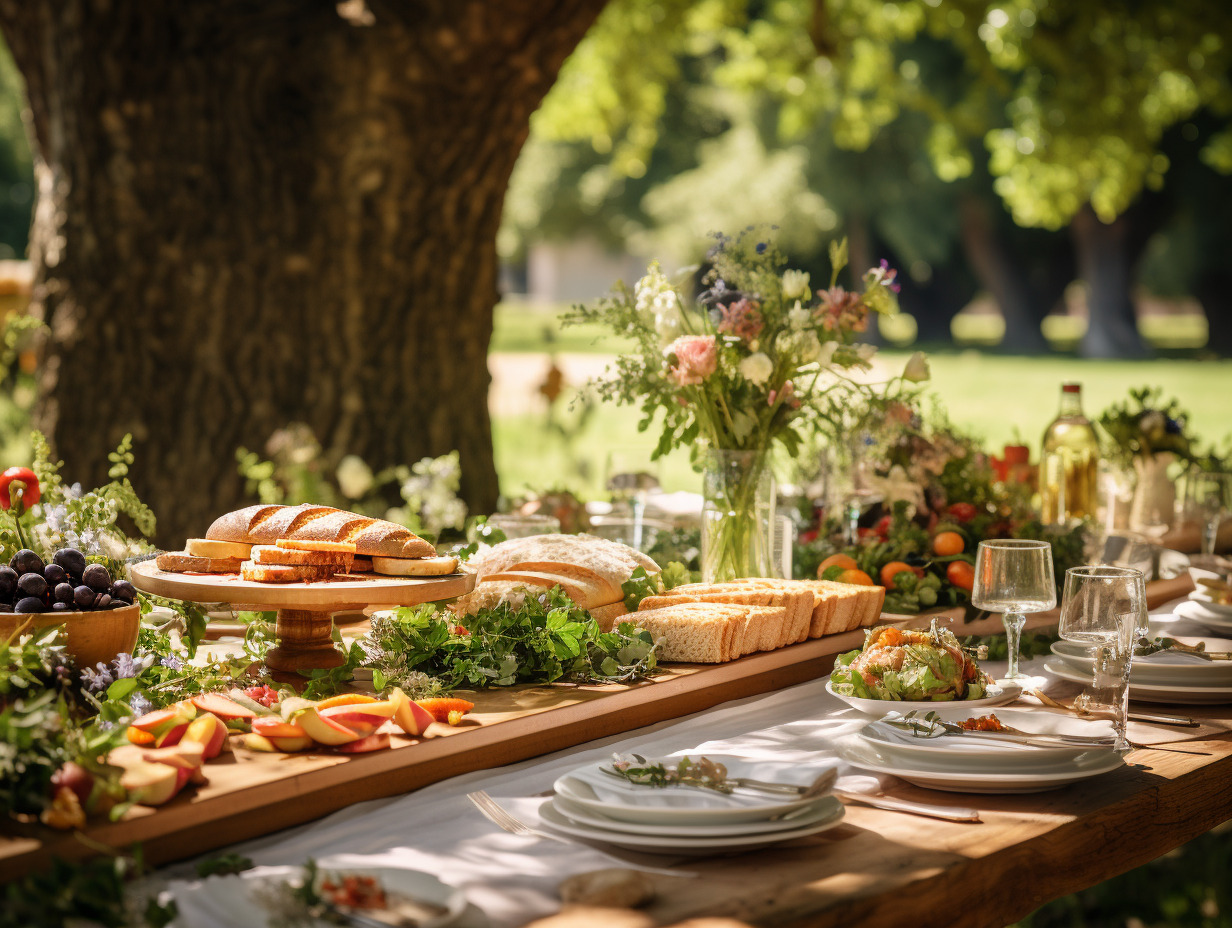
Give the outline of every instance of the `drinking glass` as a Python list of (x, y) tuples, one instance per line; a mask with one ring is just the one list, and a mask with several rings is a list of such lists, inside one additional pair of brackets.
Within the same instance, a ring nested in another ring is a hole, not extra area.
[(1130, 747), (1126, 735), (1129, 690), (1128, 686), (1130, 666), (1136, 639), (1148, 631), (1148, 619), (1144, 574), (1137, 569), (1106, 566), (1069, 568), (1065, 576), (1059, 632), (1062, 638), (1083, 644), (1093, 649), (1094, 663), (1092, 689), (1081, 697), (1087, 709), (1096, 715), (1106, 714), (1113, 720), (1118, 750), (1126, 750)]
[(606, 460), (605, 489), (609, 492), (614, 506), (626, 506), (630, 514), (632, 534), (628, 544), (642, 551), (645, 541), (645, 513), (647, 497), (653, 491), (659, 489), (660, 484), (657, 475), (651, 471), (658, 466), (649, 462), (649, 452), (610, 451)]
[(1012, 680), (1025, 679), (1027, 675), (1020, 673), (1018, 667), (1018, 655), (1021, 632), (1025, 622), (1025, 614), (1046, 611), (1056, 606), (1056, 591), (1050, 542), (1030, 540), (996, 540), (979, 542), (971, 601), (976, 608), (1002, 613), (1008, 644), (1008, 667), (1005, 679)]
[(1202, 532), (1201, 551), (1203, 555), (1213, 555), (1215, 551), (1216, 537), (1223, 521), (1227, 518), (1232, 507), (1232, 474), (1216, 472), (1198, 472), (1191, 475), (1189, 482), (1189, 493), (1192, 510), (1199, 520)]

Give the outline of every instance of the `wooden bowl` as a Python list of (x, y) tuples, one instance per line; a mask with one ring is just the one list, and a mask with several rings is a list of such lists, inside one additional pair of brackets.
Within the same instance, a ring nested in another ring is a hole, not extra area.
[(27, 621), (31, 622), (29, 630), (47, 625), (64, 625), (66, 630), (65, 650), (74, 656), (79, 668), (94, 667), (98, 662), (109, 663), (121, 652), (131, 652), (136, 643), (140, 625), (140, 606), (135, 604), (111, 610), (76, 612), (54, 612), (30, 614), (0, 613), (0, 641), (7, 638)]

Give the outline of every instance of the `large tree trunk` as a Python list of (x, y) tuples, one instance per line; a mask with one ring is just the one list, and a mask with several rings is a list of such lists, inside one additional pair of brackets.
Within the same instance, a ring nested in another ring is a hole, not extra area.
[(1138, 332), (1131, 291), (1133, 266), (1137, 250), (1131, 236), (1131, 218), (1123, 214), (1111, 223), (1103, 223), (1088, 204), (1077, 213), (1070, 224), (1077, 257), (1079, 275), (1087, 287), (1088, 327), (1081, 344), (1081, 353), (1087, 358), (1141, 358), (1151, 354)]
[(434, 0), (428, 2), (245, 0), (175, 3), (164, 0), (0, 0), (0, 25), (26, 80), (39, 158), (32, 256), (39, 267), (34, 304), (50, 325), (38, 418), (74, 479), (99, 480), (107, 469), (106, 451), (128, 430), (137, 438), (134, 483), (160, 517), (160, 540), (201, 533), (214, 516), (241, 503), (244, 491), (233, 458), (238, 446), (260, 447), (274, 430), (294, 420), (308, 423), (331, 458), (354, 452), (377, 467), (460, 450), (465, 498), (477, 511), (490, 511), (498, 494), (488, 417), (486, 356), (497, 289), (496, 233), (509, 175), (528, 131), (528, 119), (605, 0)]

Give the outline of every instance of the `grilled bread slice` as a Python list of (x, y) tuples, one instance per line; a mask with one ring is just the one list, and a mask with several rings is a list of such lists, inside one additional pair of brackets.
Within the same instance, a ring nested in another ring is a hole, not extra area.
[(243, 561), (239, 558), (216, 558), (191, 555), (185, 552), (170, 552), (157, 555), (156, 564), (160, 570), (179, 573), (189, 572), (226, 574), (239, 572)]

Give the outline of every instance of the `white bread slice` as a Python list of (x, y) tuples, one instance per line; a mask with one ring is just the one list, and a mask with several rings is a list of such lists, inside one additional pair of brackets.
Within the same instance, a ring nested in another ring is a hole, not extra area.
[(608, 605), (596, 607), (589, 610), (591, 615), (599, 625), (600, 629), (605, 632), (610, 631), (629, 614), (623, 600)]
[(313, 582), (327, 579), (338, 572), (337, 566), (331, 565), (302, 565), (298, 566), (257, 564), (251, 561), (243, 561), (241, 568), (241, 579), (248, 581), (267, 583)]
[(313, 565), (332, 565), (342, 569), (350, 569), (354, 557), (344, 552), (296, 550), (275, 545), (253, 545), (251, 560), (258, 565), (279, 565), (290, 566)]
[(212, 558), (223, 558), (244, 559), (249, 556), (252, 546), (245, 543), (222, 541), (200, 538), (190, 538), (186, 540), (185, 548), (188, 554), (201, 557)]
[(414, 577), (419, 576), (442, 576), (454, 573), (458, 570), (458, 558), (441, 556), (410, 559), (373, 556), (371, 560), (372, 569), (376, 574), (394, 576)]
[(335, 552), (351, 554), (355, 554), (355, 545), (349, 542), (337, 542), (314, 540), (306, 540), (281, 538), (276, 541), (276, 546), (290, 550), (331, 552)]
[(713, 603), (683, 603), (633, 613), (626, 618), (632, 624), (649, 632), (657, 640), (662, 639), (657, 653), (660, 660), (699, 663), (721, 663), (739, 656), (743, 642), (743, 629), (746, 621), (748, 608), (736, 605)]
[(744, 649), (746, 653), (756, 650), (772, 650), (797, 641), (802, 633), (806, 634), (813, 604), (812, 594), (802, 590), (731, 586), (717, 584), (704, 591), (678, 595), (675, 589), (659, 596), (646, 597), (639, 606), (639, 610), (690, 602), (709, 602), (768, 607), (779, 607), (782, 611), (760, 622), (756, 637), (746, 634)]
[(169, 552), (158, 555), (156, 565), (160, 570), (179, 573), (187, 572), (206, 573), (239, 573), (243, 559), (235, 558), (214, 558), (191, 555), (185, 552)]

